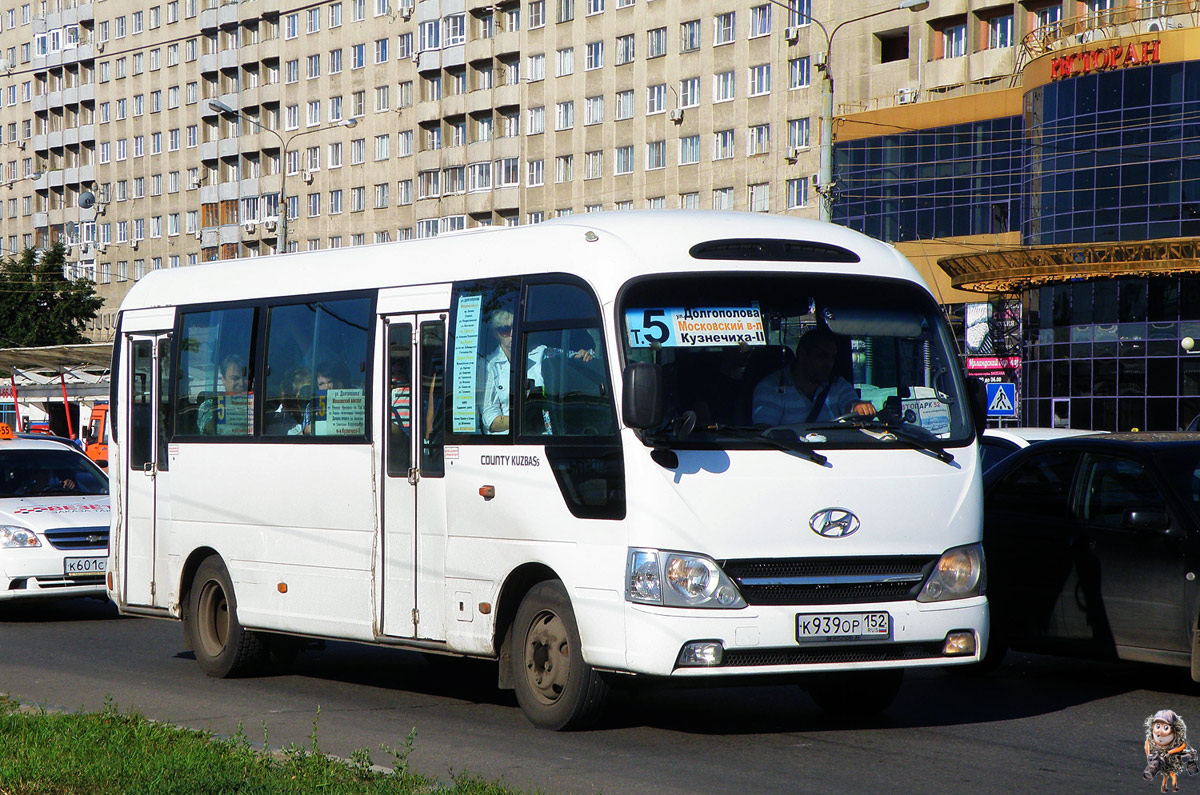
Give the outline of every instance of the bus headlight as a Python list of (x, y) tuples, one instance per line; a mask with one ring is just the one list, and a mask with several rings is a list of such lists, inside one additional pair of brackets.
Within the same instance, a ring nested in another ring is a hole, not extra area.
[(736, 586), (712, 559), (701, 555), (645, 549), (630, 549), (627, 561), (626, 597), (629, 601), (670, 606), (729, 609), (745, 607), (745, 603)]
[(17, 526), (0, 526), (0, 548), (32, 548), (42, 546), (39, 540), (33, 532), (25, 528)]
[(981, 543), (948, 549), (940, 558), (917, 598), (917, 602), (933, 602), (960, 599), (979, 595), (983, 593), (985, 584), (985, 569), (984, 556)]

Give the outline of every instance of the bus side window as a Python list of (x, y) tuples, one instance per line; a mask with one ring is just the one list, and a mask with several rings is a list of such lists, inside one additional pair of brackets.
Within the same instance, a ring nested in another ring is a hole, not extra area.
[(442, 476), (444, 472), (443, 452), (445, 356), (445, 323), (441, 320), (422, 323), (420, 329), (421, 358), (420, 363), (420, 397), (411, 405), (420, 407), (421, 416), (417, 419), (422, 430), (421, 443), (421, 471), (423, 476)]
[(368, 321), (372, 303), (365, 297), (275, 306), (269, 310), (266, 357), (264, 436), (303, 439), (318, 437), (336, 437), (363, 438), (366, 434), (366, 406), (365, 373), (369, 349)]
[(249, 436), (254, 432), (253, 400), (255, 311), (252, 307), (187, 313), (181, 319), (179, 370), (177, 374), (175, 433), (180, 436)]
[(608, 379), (598, 307), (594, 299), (583, 287), (572, 284), (546, 283), (529, 285), (521, 342), (522, 355), (526, 365), (520, 397), (523, 402), (521, 436), (546, 435), (580, 437), (613, 436), (616, 431), (616, 419)]
[(480, 441), (500, 442), (510, 438), (513, 380), (510, 358), (518, 331), (516, 314), (520, 285), (519, 277), (456, 283), (452, 305), (451, 335), (450, 432)]

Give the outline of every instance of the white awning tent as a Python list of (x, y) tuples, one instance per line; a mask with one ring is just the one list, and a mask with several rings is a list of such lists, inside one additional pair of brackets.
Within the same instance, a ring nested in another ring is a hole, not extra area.
[[(89, 412), (84, 410), (99, 400), (107, 400), (109, 392), (112, 345), (97, 343), (24, 348), (0, 348), (0, 404), (7, 404), (5, 408), (12, 409), (14, 387), (16, 392), (16, 409), (23, 421), (52, 419), (55, 413), (60, 417), (65, 391), (68, 402), (79, 407), (78, 417), (72, 420), (71, 430), (79, 434), (79, 423), (86, 423)], [(61, 427), (57, 432), (66, 433)]]

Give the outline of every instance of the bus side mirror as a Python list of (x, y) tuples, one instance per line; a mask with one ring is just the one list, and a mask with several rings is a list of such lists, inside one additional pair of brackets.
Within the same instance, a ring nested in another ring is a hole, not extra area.
[(622, 420), (627, 426), (638, 429), (648, 429), (660, 427), (663, 418), (664, 392), (662, 369), (657, 365), (643, 362), (632, 362), (625, 367), (623, 373), (622, 408)]
[(976, 437), (981, 438), (986, 427), (987, 415), (987, 397), (985, 384), (979, 377), (966, 377), (965, 385), (969, 400), (971, 413), (975, 428)]

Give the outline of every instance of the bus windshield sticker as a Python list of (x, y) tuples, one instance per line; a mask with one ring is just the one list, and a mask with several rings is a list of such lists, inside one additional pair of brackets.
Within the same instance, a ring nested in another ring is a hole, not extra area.
[[(948, 437), (950, 430), (950, 415), (949, 406), (936, 397), (920, 396), (902, 399), (905, 421), (914, 422), (935, 436)], [(909, 419), (910, 411), (915, 414), (915, 419)], [(914, 391), (927, 391), (923, 388), (914, 388)]]
[(476, 383), (477, 377), (479, 334), (481, 318), (482, 295), (464, 295), (459, 298), (455, 330), (454, 367), (454, 388), (452, 408), (452, 429), (458, 433), (475, 433), (478, 429), (476, 419)]
[(736, 346), (741, 345), (761, 346), (767, 344), (758, 302), (747, 307), (701, 307), (629, 309), (626, 313), (629, 345), (634, 348), (661, 347)]

